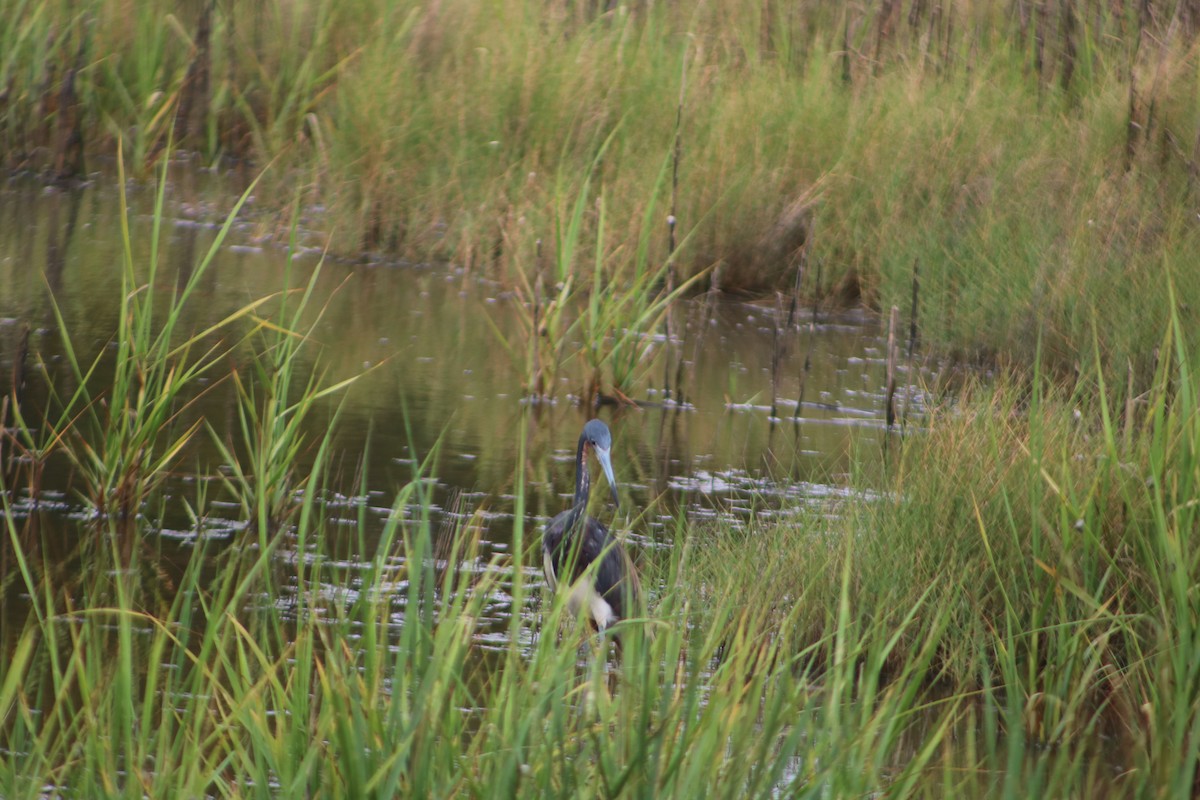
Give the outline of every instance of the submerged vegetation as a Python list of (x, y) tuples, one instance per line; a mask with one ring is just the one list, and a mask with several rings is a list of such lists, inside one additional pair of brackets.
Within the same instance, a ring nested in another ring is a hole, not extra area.
[(671, 257), (683, 276), (701, 274), (725, 290), (801, 289), (805, 296), (886, 307), (906, 299), (914, 270), (920, 274), (924, 338), (969, 355), (1032, 358), (1040, 331), (1042, 355), (1067, 371), (1092, 358), (1095, 335), (1107, 366), (1136, 365), (1142, 391), (1169, 310), (1161, 274), (1175, 274), (1180, 310), (1200, 306), (1189, 257), (1199, 249), (1196, 216), (1200, 131), (1197, 13), (1192, 2), (886, 2), (870, 8), (839, 3), (732, 0), (695, 4), (451, 0), (423, 5), (383, 0), (258, 3), (142, 3), (136, 11), (116, 0), (41, 3), (2, 0), (0, 15), (0, 147), (9, 166), (74, 175), (121, 140), (140, 171), (151, 167), (171, 134), (207, 164), (238, 158), (281, 165), (258, 191), (286, 209), (298, 184), (308, 205), (324, 207), (336, 251), (385, 251), (488, 271), (513, 286), (543, 285), (548, 303), (563, 280), (562, 230), (575, 223), (561, 187), (596, 170), (569, 271), (587, 274), (594, 259), (614, 286), (633, 280), (636, 262), (666, 265), (676, 219), (682, 241)]

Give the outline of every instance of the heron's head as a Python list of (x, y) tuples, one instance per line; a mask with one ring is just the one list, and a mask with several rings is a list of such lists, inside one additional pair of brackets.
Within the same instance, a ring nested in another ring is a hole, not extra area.
[(619, 505), (617, 489), (611, 459), (611, 452), (612, 438), (610, 430), (604, 422), (598, 419), (591, 419), (584, 427), (582, 437), (587, 445), (595, 452), (609, 484), (614, 504)]

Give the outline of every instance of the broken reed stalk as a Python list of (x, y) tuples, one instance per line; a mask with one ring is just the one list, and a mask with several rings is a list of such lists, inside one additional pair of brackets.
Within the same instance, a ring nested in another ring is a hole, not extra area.
[(8, 434), (9, 413), (11, 409), (15, 421), (20, 419), (23, 396), (30, 331), (30, 326), (27, 322), (23, 324), (11, 372), (11, 389), (0, 404), (0, 463), (3, 467), (6, 483), (14, 463), (14, 454), (10, 454), (9, 463), (5, 464), (3, 458), (4, 441)]
[(887, 39), (894, 29), (894, 17), (899, 5), (893, 0), (883, 0), (880, 7), (877, 17), (876, 43), (874, 53), (872, 68), (873, 76), (878, 77), (882, 68), (883, 52)]
[(1045, 30), (1047, 23), (1047, 1), (1037, 3), (1035, 35), (1034, 65), (1039, 85), (1039, 95), (1044, 72), (1045, 34)]
[(850, 15), (848, 10), (845, 10), (842, 51), (842, 81), (844, 85), (850, 85), (851, 79), (850, 46)]
[(1076, 23), (1074, 7), (1072, 0), (1064, 0), (1062, 14), (1061, 27), (1063, 42), (1063, 60), (1061, 78), (1061, 87), (1064, 93), (1069, 91), (1074, 71), (1077, 54), (1076, 35)]
[(709, 329), (709, 324), (714, 314), (714, 307), (720, 294), (721, 278), (722, 274), (721, 265), (717, 264), (710, 274), (709, 289), (704, 293), (700, 307), (700, 313), (692, 338), (692, 364), (698, 363), (699, 353)]
[(1198, 130), (1193, 144), (1192, 155), (1188, 162), (1188, 171), (1189, 185), (1194, 192), (1197, 184), (1200, 184), (1200, 130)]
[(66, 70), (63, 76), (59, 93), (55, 137), (54, 175), (57, 180), (64, 181), (85, 176), (83, 132), (83, 109), (76, 87), (76, 76), (85, 66), (87, 34), (83, 31), (74, 61)]
[(911, 362), (915, 348), (918, 332), (919, 290), (919, 262), (915, 259), (913, 264), (912, 285), (912, 289), (910, 313), (910, 324), (909, 337), (907, 349), (907, 358)]
[[(686, 89), (687, 63), (687, 46), (685, 42), (681, 69), (680, 88), (677, 103), (672, 164), (672, 188), (670, 212), (667, 219), (668, 233), (667, 268), (667, 295), (674, 294), (677, 284), (675, 260), (679, 176), (682, 148), (682, 119)], [(672, 385), (677, 404), (682, 405), (684, 398), (681, 386), (683, 375), (683, 359), (673, 346), (676, 341), (674, 302), (668, 306), (664, 322), (666, 329), (666, 349), (667, 355), (664, 373), (664, 403), (672, 400)], [(672, 371), (674, 371), (674, 383), (672, 384)]]
[[(201, 12), (194, 44), (194, 56), (186, 71), (180, 96), (179, 107), (176, 119), (176, 133), (178, 142), (187, 142), (190, 135), (202, 131), (204, 127), (203, 122), (210, 114), (211, 39), (212, 21), (216, 0), (210, 0)], [(193, 121), (198, 116), (200, 121)]]
[[(684, 375), (684, 361), (680, 352), (676, 347), (675, 356), (676, 365), (675, 376), (676, 397), (675, 401), (677, 406), (682, 406), (686, 401), (685, 395), (682, 389), (682, 383)], [(674, 311), (668, 311), (669, 315)]]
[(886, 380), (886, 399), (885, 406), (886, 424), (889, 429), (894, 425), (896, 417), (895, 406), (897, 348), (896, 338), (899, 321), (899, 306), (892, 306), (888, 326)]
[(1030, 17), (1028, 9), (1024, 0), (1015, 0), (1015, 10), (1018, 20), (1019, 30), (1019, 36), (1018, 40), (1022, 50), (1027, 46)]
[(1135, 422), (1134, 415), (1134, 367), (1131, 359), (1127, 359), (1127, 388), (1125, 400), (1125, 411), (1123, 423), (1123, 443), (1125, 448), (1124, 452), (1128, 453), (1131, 449)]
[(677, 210), (679, 181), (679, 169), (681, 160), (682, 144), (682, 118), (686, 88), (686, 49), (683, 64), (681, 71), (681, 82), (677, 105), (677, 111), (675, 124), (672, 175), (672, 192), (671, 207), (667, 222), (668, 226), (668, 246), (667, 257), (669, 261), (668, 278), (668, 292), (673, 291), (675, 287), (675, 268), (673, 260), (677, 244), (676, 239)]
[(779, 369), (782, 362), (783, 348), (782, 326), (781, 322), (783, 314), (782, 305), (782, 294), (776, 291), (775, 300), (775, 311), (772, 318), (773, 322), (773, 339), (771, 373), (771, 399), (770, 416), (772, 424), (778, 416), (778, 399)]
[(911, 38), (914, 43), (919, 39), (921, 21), (924, 14), (927, 0), (914, 0), (911, 5), (907, 20)]
[(914, 259), (913, 268), (909, 334), (906, 361), (906, 370), (909, 377), (904, 395), (904, 407), (901, 422), (902, 429), (906, 427), (907, 422), (910, 396), (909, 386), (910, 388), (913, 372), (913, 360), (918, 333), (919, 291), (919, 262)]
[(932, 61), (930, 56), (931, 48), (935, 47), (937, 34), (940, 29), (939, 23), (941, 11), (939, 4), (929, 13), (927, 22), (926, 31), (921, 42), (920, 51), (920, 68), (922, 73), (928, 73), (929, 66)]
[(948, 12), (942, 56), (942, 61), (939, 68), (943, 76), (947, 76), (950, 74), (951, 60), (950, 56), (954, 29), (954, 6), (950, 5)]
[(790, 329), (797, 324), (796, 319), (799, 309), (802, 296), (802, 287), (807, 264), (808, 244), (811, 232), (806, 237), (796, 258), (796, 275), (790, 301), (786, 327)]
[(532, 351), (530, 355), (530, 390), (538, 401), (545, 399), (546, 389), (541, 357), (542, 347), (542, 303), (544, 288), (542, 261), (542, 241), (539, 237), (535, 244), (535, 276), (532, 294), (532, 319), (530, 340)]
[[(797, 423), (801, 417), (807, 380), (811, 370), (811, 364), (820, 304), (821, 264), (818, 259), (817, 272), (815, 277), (812, 313), (808, 328), (808, 345), (801, 372), (799, 392), (793, 418)], [(806, 264), (807, 246), (802, 257), (802, 265)]]
[(1135, 64), (1131, 64), (1129, 75), (1128, 108), (1128, 115), (1126, 129), (1125, 157), (1124, 172), (1130, 172), (1136, 152), (1139, 126), (1136, 119), (1136, 111), (1137, 93)]
[(1149, 101), (1143, 133), (1144, 140), (1149, 141), (1152, 134), (1157, 111), (1157, 100), (1166, 65), (1177, 27), (1177, 17), (1173, 17), (1166, 31), (1159, 43), (1159, 55), (1149, 93)]

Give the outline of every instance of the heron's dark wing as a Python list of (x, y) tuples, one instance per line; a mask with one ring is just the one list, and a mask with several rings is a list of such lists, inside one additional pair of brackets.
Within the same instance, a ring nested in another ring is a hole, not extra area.
[(614, 538), (602, 524), (589, 518), (584, 531), (583, 554), (589, 564), (600, 559), (594, 574), (595, 589), (609, 604), (618, 619), (628, 618), (636, 607), (640, 588), (633, 564), (621, 543)]
[(571, 523), (571, 510), (569, 509), (556, 515), (547, 525), (543, 533), (542, 541), (543, 549), (546, 553), (555, 554), (566, 544), (563, 540)]
[(571, 522), (566, 511), (556, 516), (547, 527), (543, 535), (543, 549), (548, 558), (549, 565), (554, 569), (556, 582), (573, 583), (578, 579), (602, 550), (602, 546), (588, 546), (594, 537), (586, 534), (597, 525), (603, 533), (603, 526), (590, 518), (586, 519), (583, 525), (583, 535), (567, 531)]
[(624, 618), (634, 608), (640, 596), (638, 579), (632, 563), (621, 544), (610, 534), (603, 524), (589, 517), (584, 520), (579, 531), (573, 534), (567, 531), (571, 524), (570, 510), (556, 516), (547, 526), (543, 534), (544, 565), (555, 572), (546, 576), (551, 585), (562, 583), (572, 584), (579, 580), (593, 563), (599, 562), (590, 576), (597, 593), (609, 604), (617, 618)]

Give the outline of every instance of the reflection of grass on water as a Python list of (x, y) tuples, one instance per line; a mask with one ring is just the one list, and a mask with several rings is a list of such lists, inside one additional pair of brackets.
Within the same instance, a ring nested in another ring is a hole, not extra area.
[[(0, 691), (0, 796), (16, 798), (59, 792), (92, 796), (254, 796), (435, 797), (468, 796), (843, 797), (885, 792), (890, 796), (1188, 796), (1195, 788), (1200, 657), (1196, 485), (1200, 471), (1200, 403), (1178, 316), (1171, 321), (1148, 392), (1114, 391), (1099, 365), (1074, 396), (1037, 374), (967, 391), (931, 418), (884, 474), (884, 499), (843, 498), (838, 519), (755, 531), (687, 529), (648, 582), (656, 587), (650, 619), (625, 622), (619, 663), (578, 659), (584, 632), (567, 624), (560, 598), (542, 598), (540, 615), (525, 613), (536, 532), (519, 530), (511, 556), (495, 556), (486, 569), (442, 569), (439, 562), (474, 563), (479, 552), (468, 523), (435, 547), (421, 465), (398, 494), (391, 519), (359, 572), (342, 569), (321, 497), (362, 489), (338, 485), (330, 466), (333, 431), (304, 444), (291, 423), (329, 391), (297, 370), (308, 294), (295, 302), (254, 305), (226, 322), (231, 337), (248, 321), (257, 346), (238, 379), (242, 442), (227, 443), (228, 481), (250, 525), (231, 546), (198, 537), (180, 576), (160, 572), (151, 548), (164, 468), (186, 440), (169, 425), (138, 432), (140, 448), (161, 456), (137, 463), (141, 518), (107, 512), (81, 526), (95, 535), (80, 574), (65, 577), (38, 537), (36, 512), (23, 522), (11, 509), (17, 485), (2, 486), (6, 604), (15, 595), (31, 610), (22, 628), (5, 632)], [(130, 299), (153, 291), (128, 291), (117, 351), (132, 361), (105, 387), (82, 381), (77, 405), (92, 413), (121, 399), (176, 409), (198, 374)], [(129, 483), (127, 459), (101, 458), (84, 428), (41, 444), (71, 451), (87, 490)], [(506, 594), (513, 602), (502, 652), (483, 657), (480, 620)], [(299, 446), (317, 451), (311, 471), (294, 471)], [(15, 440), (29, 442), (44, 428), (25, 418)], [(199, 519), (207, 512), (208, 489), (186, 500)], [(53, 419), (88, 419), (54, 409)], [(518, 477), (517, 519), (525, 505)]]

